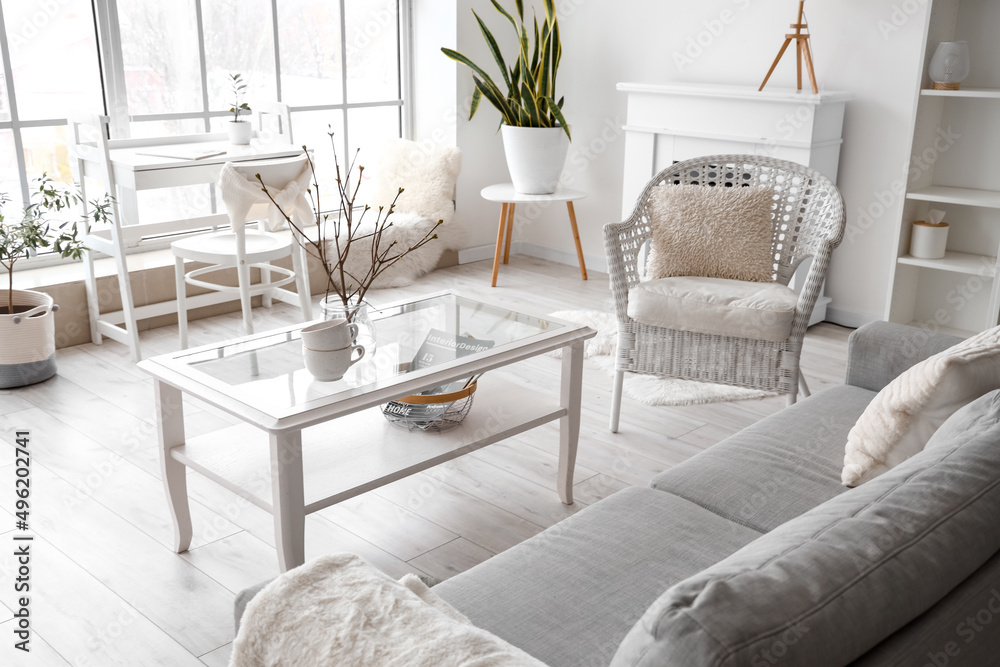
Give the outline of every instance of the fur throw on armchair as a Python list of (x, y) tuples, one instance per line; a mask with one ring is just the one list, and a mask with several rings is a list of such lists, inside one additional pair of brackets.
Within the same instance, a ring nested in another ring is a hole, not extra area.
[[(455, 188), (461, 165), (461, 152), (457, 147), (445, 146), (427, 147), (412, 141), (394, 139), (386, 142), (376, 168), (372, 169), (372, 183), (362, 190), (366, 204), (372, 208), (365, 216), (360, 235), (373, 230), (379, 206), (388, 209), (400, 188), (405, 189), (396, 201), (396, 208), (390, 219), (391, 225), (383, 235), (380, 248), (384, 249), (395, 240), (399, 249), (410, 247), (424, 237), (440, 219), (444, 222), (437, 230), (438, 237), (405, 257), (379, 276), (372, 286), (379, 288), (407, 285), (436, 266), (444, 250), (459, 247), (463, 233), (453, 221)], [(368, 239), (354, 243), (345, 268), (355, 276), (363, 276), (370, 267), (371, 245)]]

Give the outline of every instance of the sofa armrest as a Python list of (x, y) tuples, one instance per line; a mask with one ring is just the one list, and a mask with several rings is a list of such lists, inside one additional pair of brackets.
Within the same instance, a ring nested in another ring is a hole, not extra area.
[(874, 322), (861, 327), (851, 334), (849, 339), (846, 384), (874, 391), (879, 391), (904, 371), (923, 360), (960, 342), (961, 338), (910, 326), (885, 322)]

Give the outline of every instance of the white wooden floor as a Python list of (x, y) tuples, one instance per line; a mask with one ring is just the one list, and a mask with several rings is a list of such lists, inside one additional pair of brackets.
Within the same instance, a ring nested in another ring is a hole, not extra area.
[[(2, 665), (96, 665), (226, 665), (233, 637), (232, 604), (236, 591), (278, 574), (270, 515), (192, 472), (189, 479), (195, 535), (191, 551), (178, 556), (170, 548), (172, 528), (158, 473), (151, 379), (129, 362), (124, 346), (109, 341), (103, 346), (86, 345), (58, 351), (59, 375), (42, 384), (16, 391), (0, 391), (0, 438), (12, 445), (15, 429), (32, 429), (32, 507), (31, 618), (34, 631), (31, 656), (13, 650), (13, 589), (14, 472), (12, 447), (0, 459), (0, 558)], [(306, 557), (334, 551), (354, 551), (393, 576), (416, 571), (443, 579), (473, 566), (625, 486), (647, 484), (652, 476), (784, 406), (784, 398), (664, 409), (624, 400), (620, 433), (607, 431), (611, 377), (587, 362), (584, 378), (583, 419), (573, 506), (562, 506), (554, 489), (559, 429), (554, 423), (308, 517)], [(581, 282), (577, 269), (519, 256), (501, 270), (498, 288), (489, 288), (490, 262), (480, 262), (437, 271), (410, 287), (372, 295), (374, 304), (447, 288), (541, 314), (568, 309), (612, 309), (606, 275), (592, 272), (590, 281)], [(843, 381), (848, 329), (822, 323), (808, 332), (802, 361), (806, 376), (814, 392)], [(546, 391), (558, 391), (559, 361), (542, 357), (501, 372)], [(192, 345), (239, 336), (239, 316), (234, 314), (191, 323)], [(233, 423), (232, 418), (192, 402), (186, 406), (189, 435), (209, 433)], [(297, 310), (282, 305), (254, 311), (257, 331), (296, 321)], [(144, 352), (148, 355), (176, 349), (176, 326), (143, 333)]]

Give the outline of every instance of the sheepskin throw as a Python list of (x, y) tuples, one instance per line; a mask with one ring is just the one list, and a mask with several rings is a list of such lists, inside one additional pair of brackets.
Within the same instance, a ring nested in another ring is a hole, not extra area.
[[(437, 231), (438, 237), (415, 251), (408, 254), (380, 274), (373, 284), (377, 289), (410, 285), (414, 279), (434, 269), (444, 249), (443, 239), (450, 232), (443, 224)], [(436, 221), (416, 213), (394, 213), (390, 219), (392, 224), (383, 234), (379, 247), (383, 252), (394, 240), (397, 244), (390, 252), (390, 256), (419, 242), (435, 226)], [(369, 211), (361, 223), (361, 227), (352, 246), (344, 267), (348, 274), (358, 279), (365, 275), (372, 266), (371, 255), (374, 227), (374, 211)], [(336, 257), (336, 250), (332, 240), (328, 242), (330, 256)], [(339, 282), (339, 275), (333, 274), (334, 281)], [(346, 237), (346, 229), (340, 233)]]
[[(231, 163), (226, 163), (221, 170), (219, 184), (220, 193), (227, 210), (232, 228), (242, 227), (252, 212), (255, 214), (253, 220), (266, 215), (267, 226), (273, 231), (285, 224), (285, 219), (254, 177), (251, 181), (237, 171)], [(269, 188), (270, 195), (281, 209), (292, 218), (300, 228), (314, 220), (312, 208), (306, 194), (312, 175), (307, 164), (298, 176), (283, 189), (278, 191)]]
[(543, 663), (488, 632), (472, 625), (465, 617), (433, 593), (414, 575), (408, 575), (398, 583), (350, 553), (320, 557), (275, 579), (249, 602), (234, 646), (229, 667), (339, 667), (369, 665), (387, 667), (544, 667)]
[(417, 213), (435, 222), (442, 219), (446, 226), (451, 222), (454, 215), (455, 188), (461, 165), (461, 150), (452, 146), (426, 146), (417, 142), (400, 139), (390, 139), (383, 147), (380, 159), (372, 174), (374, 178), (365, 202), (374, 208), (389, 207), (401, 186), (404, 190), (396, 202), (396, 213)]
[(934, 433), (954, 412), (982, 395), (1000, 387), (1000, 326), (981, 333), (911, 367), (886, 386), (872, 401), (848, 435), (842, 481), (847, 486), (857, 486), (876, 477), (921, 451)]
[(774, 232), (772, 213), (775, 206), (773, 189), (765, 188), (733, 188), (686, 185), (664, 185), (654, 188), (649, 201), (652, 250), (647, 266), (649, 275), (653, 279), (680, 276), (697, 276), (770, 283), (773, 274), (774, 254), (772, 247)]
[[(453, 223), (455, 188), (461, 165), (461, 150), (452, 146), (430, 146), (402, 139), (391, 139), (385, 143), (376, 166), (365, 173), (372, 180), (362, 183), (360, 198), (373, 209), (366, 214), (362, 229), (369, 231), (374, 228), (374, 218), (380, 206), (387, 211), (401, 187), (404, 191), (396, 200), (395, 211), (390, 219), (392, 224), (383, 235), (380, 248), (384, 249), (395, 240), (399, 249), (410, 247), (425, 236), (438, 220), (444, 222), (437, 232), (438, 238), (411, 253), (380, 275), (372, 285), (377, 288), (405, 286), (436, 267), (444, 250), (461, 247), (464, 240), (464, 227)], [(370, 266), (371, 242), (361, 241), (352, 251), (346, 268), (356, 275), (362, 275)]]

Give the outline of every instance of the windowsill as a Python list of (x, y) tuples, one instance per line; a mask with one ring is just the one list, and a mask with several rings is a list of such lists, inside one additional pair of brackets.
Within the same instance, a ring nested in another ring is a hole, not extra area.
[[(31, 290), (82, 282), (86, 276), (82, 260), (68, 263), (42, 267), (15, 270), (14, 285), (15, 289)], [(173, 255), (169, 247), (129, 254), (127, 260), (129, 271), (133, 272), (165, 267), (174, 265)], [(114, 258), (103, 257), (94, 261), (95, 273), (98, 278), (116, 275), (117, 270)]]
[[(85, 269), (82, 261), (69, 261), (53, 265), (15, 270), (14, 281), (14, 289), (38, 289), (43, 290), (48, 287), (84, 282), (85, 276)], [(127, 253), (127, 265), (130, 274), (137, 272), (170, 267), (172, 272), (175, 262), (170, 246), (162, 247), (138, 250)], [(117, 275), (117, 268), (114, 258), (105, 256), (94, 261), (96, 278), (100, 278)], [(285, 228), (274, 233), (281, 235), (289, 235), (290, 231)], [(1, 273), (2, 282), (6, 282), (6, 275)]]

